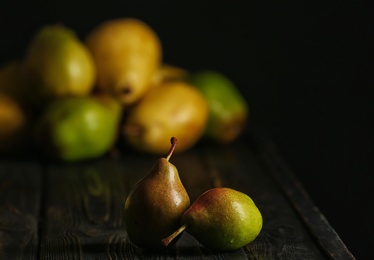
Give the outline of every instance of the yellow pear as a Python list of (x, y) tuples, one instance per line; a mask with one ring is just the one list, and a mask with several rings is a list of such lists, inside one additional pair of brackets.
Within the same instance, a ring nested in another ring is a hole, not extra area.
[(23, 64), (24, 73), (35, 90), (39, 100), (43, 100), (57, 97), (72, 96), (85, 96), (91, 93), (94, 83), (96, 69), (91, 54), (83, 43), (78, 38), (73, 31), (61, 25), (47, 26), (41, 27), (32, 40), (25, 56)]
[(86, 43), (94, 58), (97, 69), (97, 86), (99, 90), (113, 95), (120, 100), (123, 105), (129, 105), (139, 100), (148, 91), (153, 76), (156, 70), (160, 65), (162, 53), (160, 40), (155, 32), (146, 24), (138, 19), (130, 18), (121, 18), (104, 22), (92, 30), (87, 37)]
[(12, 98), (0, 93), (0, 150), (9, 148), (13, 149), (17, 148), (11, 146), (17, 146), (20, 142), (21, 137), (24, 132), (26, 124), (26, 116), (24, 111), (20, 105)]
[(157, 154), (166, 153), (169, 148), (167, 144), (170, 136), (174, 136), (178, 138), (178, 146), (175, 152), (180, 152), (190, 148), (199, 140), (205, 129), (208, 115), (208, 106), (206, 101), (200, 92), (192, 86), (184, 82), (176, 81), (163, 83), (163, 84), (154, 88), (129, 110), (124, 124), (123, 133), (125, 138), (130, 145), (141, 151)]
[(22, 150), (25, 146), (28, 140), (27, 139), (28, 128), (31, 121), (32, 110), (30, 111), (29, 87), (24, 81), (20, 71), (20, 62), (15, 60), (5, 63), (0, 69), (0, 151), (12, 152)]
[(189, 72), (185, 69), (178, 67), (177, 66), (163, 63), (157, 69), (154, 73), (151, 80), (151, 85), (155, 87), (161, 85), (162, 83), (174, 81), (179, 81), (186, 80), (186, 79), (189, 74)]

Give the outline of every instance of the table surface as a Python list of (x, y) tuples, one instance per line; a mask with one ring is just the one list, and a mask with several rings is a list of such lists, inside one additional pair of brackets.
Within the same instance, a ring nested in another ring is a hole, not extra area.
[(244, 259), (354, 259), (354, 257), (307, 194), (302, 185), (284, 162), (274, 144), (261, 136), (251, 134), (228, 146), (222, 146), (206, 143), (200, 143), (192, 149), (183, 153), (173, 155), (170, 161), (178, 168), (181, 179), (192, 201), (209, 188), (216, 187), (230, 187), (241, 191), (253, 198), (263, 215), (263, 228), (256, 240), (241, 249), (230, 252), (214, 252), (202, 246), (191, 236), (185, 232), (174, 248), (164, 252), (155, 252), (137, 248), (128, 239), (124, 222), (123, 206), (127, 195), (134, 184), (145, 174), (157, 160), (156, 156), (123, 150), (118, 157), (107, 156), (93, 160), (70, 164), (31, 159), (14, 160), (0, 159), (0, 259)]

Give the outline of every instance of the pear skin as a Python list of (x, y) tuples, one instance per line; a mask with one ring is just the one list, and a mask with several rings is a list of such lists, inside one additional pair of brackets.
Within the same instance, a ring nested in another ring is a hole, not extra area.
[(143, 152), (158, 154), (165, 154), (169, 149), (167, 145), (170, 136), (178, 136), (179, 142), (175, 152), (182, 152), (192, 147), (199, 140), (203, 133), (206, 125), (208, 114), (208, 108), (207, 103), (202, 94), (192, 86), (184, 82), (175, 81), (164, 83), (153, 89), (138, 103), (132, 107), (129, 111), (123, 127), (123, 134), (127, 143), (134, 148)]
[(25, 112), (21, 106), (12, 98), (0, 93), (0, 150), (15, 149), (17, 145), (19, 145), (21, 137), (23, 137), (26, 125), (27, 120)]
[(236, 250), (252, 242), (259, 234), (262, 228), (263, 222), (262, 216), (259, 210), (251, 198), (247, 195), (239, 191), (229, 188), (222, 187), (211, 189), (202, 194), (184, 213), (181, 219), (182, 226), (173, 233), (162, 241), (166, 247), (175, 237), (180, 235), (185, 230), (197, 239), (203, 245), (213, 250), (224, 251)]
[(224, 144), (230, 143), (239, 137), (246, 127), (249, 115), (249, 108), (246, 101), (232, 81), (229, 78), (222, 74), (214, 71), (201, 71), (190, 74), (188, 78), (188, 82), (200, 90), (208, 102), (209, 110), (209, 117), (206, 129), (204, 135), (205, 138)]
[(67, 97), (56, 100), (49, 104), (36, 124), (35, 131), (36, 140), (40, 147), (47, 156), (60, 160), (70, 162), (94, 158), (101, 156), (113, 148), (118, 136), (118, 128), (122, 113), (122, 108), (118, 102), (111, 97), (95, 96), (89, 96), (87, 97)]
[(161, 43), (155, 31), (142, 21), (134, 18), (120, 18), (106, 21), (94, 28), (88, 35), (86, 39), (86, 44), (94, 58), (97, 69), (97, 86), (99, 91), (111, 94), (119, 100), (123, 105), (127, 106), (132, 104), (139, 100), (147, 91), (151, 85), (152, 78), (155, 72), (160, 65), (162, 53)]
[(187, 77), (189, 73), (187, 70), (177, 66), (163, 63), (159, 67), (155, 72), (152, 77), (151, 81), (151, 85), (152, 87), (156, 87), (161, 85), (166, 82), (177, 81), (181, 81), (186, 80)]
[(176, 229), (179, 225), (181, 216), (186, 209), (190, 206), (190, 199), (181, 181), (177, 170), (175, 166), (169, 162), (170, 157), (174, 150), (176, 143), (176, 139), (172, 138), (173, 145), (167, 157), (159, 159), (149, 173), (137, 183), (127, 197), (124, 208), (125, 210), (125, 221), (128, 235), (132, 243), (142, 248), (159, 249), (165, 249), (160, 240)]
[(35, 102), (52, 99), (57, 97), (74, 96), (85, 96), (91, 93), (93, 88), (96, 76), (96, 68), (91, 54), (86, 47), (78, 38), (73, 31), (62, 25), (53, 25), (49, 26), (45, 26), (39, 29), (30, 43), (23, 61), (22, 65), (25, 76), (33, 87), (34, 91), (38, 95)]

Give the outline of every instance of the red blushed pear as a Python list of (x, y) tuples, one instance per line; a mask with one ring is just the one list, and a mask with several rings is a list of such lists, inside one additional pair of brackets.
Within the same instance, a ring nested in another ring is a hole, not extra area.
[(162, 243), (167, 246), (185, 230), (197, 239), (203, 245), (214, 250), (226, 251), (239, 249), (253, 241), (259, 234), (262, 228), (263, 221), (261, 213), (251, 198), (243, 193), (233, 189), (221, 187), (222, 188), (214, 188), (209, 190), (204, 193), (186, 210), (181, 219), (182, 226), (168, 237), (163, 239)]
[(190, 199), (181, 181), (177, 170), (175, 166), (169, 162), (177, 143), (177, 139), (173, 137), (171, 140), (172, 145), (169, 152), (165, 158), (160, 158), (156, 163), (149, 173), (138, 182), (127, 197), (124, 208), (125, 210), (125, 221), (129, 239), (136, 245), (142, 248), (161, 249), (165, 248), (160, 240), (171, 233), (180, 225), (180, 218), (185, 210), (190, 206)]

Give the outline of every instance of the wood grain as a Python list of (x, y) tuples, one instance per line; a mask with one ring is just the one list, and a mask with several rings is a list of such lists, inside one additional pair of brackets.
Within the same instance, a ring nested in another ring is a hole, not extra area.
[(269, 170), (270, 174), (281, 187), (284, 194), (291, 202), (291, 207), (293, 207), (317, 244), (324, 253), (331, 259), (355, 259), (355, 258), (345, 245), (333, 228), (329, 224), (327, 220), (312, 201), (300, 182), (299, 182), (294, 174), (289, 168), (281, 157), (275, 145), (268, 141), (263, 141), (261, 148), (257, 153), (262, 159)]
[[(0, 191), (7, 196), (1, 197), (0, 206), (4, 208), (8, 198), (11, 205), (6, 213), (1, 212), (2, 221), (10, 221), (15, 213), (9, 209), (16, 205), (31, 216), (31, 220), (20, 214), (17, 221), (24, 224), (22, 228), (16, 231), (7, 229), (2, 225), (1, 234), (11, 235), (11, 239), (3, 245), (7, 256), (15, 252), (24, 255), (25, 251), (30, 258), (49, 259), (354, 259), (339, 237), (310, 200), (302, 186), (281, 160), (273, 146), (260, 142), (254, 138), (249, 138), (228, 146), (223, 146), (206, 143), (198, 145), (187, 152), (173, 155), (170, 160), (178, 169), (180, 177), (188, 192), (192, 202), (205, 191), (214, 187), (230, 187), (248, 194), (256, 203), (263, 215), (264, 223), (263, 228), (257, 239), (242, 249), (230, 252), (214, 252), (204, 247), (185, 231), (176, 246), (160, 252), (141, 249), (133, 245), (127, 236), (123, 208), (125, 200), (131, 189), (151, 168), (158, 157), (132, 152), (125, 153), (115, 159), (107, 157), (73, 164), (51, 163), (39, 167), (21, 166), (33, 173), (23, 178), (15, 164), (0, 164), (1, 170), (6, 169), (7, 174), (1, 174)], [(28, 208), (25, 201), (33, 201), (33, 206)], [(22, 195), (18, 195), (8, 187), (14, 187)], [(26, 239), (27, 243), (16, 243), (22, 238)], [(30, 183), (31, 189), (24, 189), (24, 185)], [(45, 168), (45, 174), (41, 174), (40, 167)], [(18, 250), (10, 250), (11, 246)], [(40, 219), (39, 228), (37, 220)]]
[(0, 259), (36, 259), (38, 255), (38, 226), (41, 196), (42, 175), (42, 171), (38, 164), (25, 162), (16, 164), (3, 162), (0, 161)]

